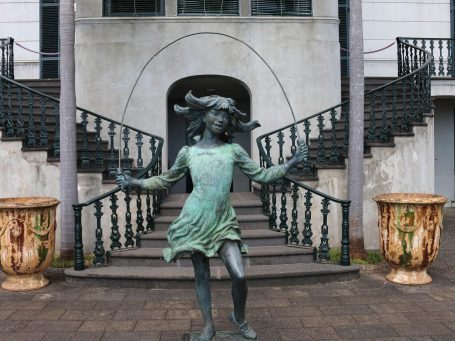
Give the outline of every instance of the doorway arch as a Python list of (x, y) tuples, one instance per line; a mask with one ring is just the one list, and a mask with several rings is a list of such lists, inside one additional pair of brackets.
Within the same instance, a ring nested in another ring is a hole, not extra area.
[[(198, 75), (180, 79), (171, 85), (168, 91), (167, 98), (167, 129), (168, 157), (169, 167), (174, 163), (179, 150), (184, 146), (188, 144), (186, 137), (186, 128), (187, 122), (183, 119), (175, 114), (173, 107), (175, 104), (186, 106), (184, 98), (190, 89), (193, 93), (197, 97), (212, 95), (218, 95), (233, 98), (236, 102), (236, 107), (247, 115), (245, 121), (251, 120), (250, 108), (251, 106), (251, 99), (250, 92), (247, 86), (238, 79), (226, 76), (216, 75)], [(235, 167), (232, 190), (236, 192), (246, 192), (250, 191), (250, 184), (249, 179)], [(235, 133), (233, 142), (240, 144), (251, 155), (251, 132)], [(171, 193), (187, 193), (191, 191), (192, 187), (191, 181), (188, 175), (187, 179), (182, 179), (171, 189)]]

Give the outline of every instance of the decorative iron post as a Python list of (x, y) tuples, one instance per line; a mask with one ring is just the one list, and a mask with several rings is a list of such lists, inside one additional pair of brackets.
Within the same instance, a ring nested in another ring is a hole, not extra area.
[(82, 205), (73, 205), (74, 214), (75, 220), (75, 233), (74, 256), (74, 270), (81, 271), (85, 269), (84, 260), (83, 248), (82, 237), (82, 226), (81, 217)]
[(340, 265), (347, 266), (351, 265), (350, 264), (350, 258), (349, 235), (349, 212), (350, 202), (346, 203), (341, 203), (342, 209), (342, 227), (341, 254)]

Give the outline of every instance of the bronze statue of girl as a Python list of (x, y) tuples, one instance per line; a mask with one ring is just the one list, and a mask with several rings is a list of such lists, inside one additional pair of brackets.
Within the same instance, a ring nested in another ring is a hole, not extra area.
[(218, 96), (196, 97), (190, 92), (184, 97), (189, 107), (174, 106), (175, 112), (190, 121), (188, 132), (190, 138), (194, 138), (198, 142), (191, 147), (185, 146), (181, 149), (172, 168), (158, 176), (140, 180), (121, 174), (117, 175), (117, 183), (124, 187), (132, 187), (155, 191), (167, 190), (190, 171), (194, 187), (179, 216), (171, 225), (167, 234), (169, 245), (164, 251), (164, 260), (170, 262), (183, 255), (190, 254), (194, 268), (196, 292), (203, 318), (204, 325), (201, 332), (200, 340), (212, 340), (215, 333), (211, 309), (210, 276), (209, 258), (218, 253), (225, 265), (232, 281), (232, 292), (234, 311), (227, 317), (238, 328), (242, 336), (249, 339), (256, 339), (256, 333), (248, 324), (245, 318), (245, 306), (247, 298), (247, 285), (241, 254), (247, 250), (241, 241), (241, 235), (235, 213), (230, 201), (230, 189), (233, 176), (233, 168), (236, 164), (253, 182), (268, 183), (283, 177), (290, 168), (308, 158), (308, 149), (304, 143), (300, 143), (295, 155), (286, 163), (265, 169), (258, 166), (241, 146), (235, 143), (229, 144), (223, 141), (226, 133), (251, 130), (260, 125), (255, 121), (246, 124), (239, 120), (245, 114), (236, 109), (234, 100)]

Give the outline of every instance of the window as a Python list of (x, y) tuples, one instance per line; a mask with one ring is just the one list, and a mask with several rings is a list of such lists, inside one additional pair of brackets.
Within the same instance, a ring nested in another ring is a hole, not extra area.
[(104, 0), (104, 15), (107, 16), (165, 16), (165, 6), (164, 4), (165, 0)]
[(251, 14), (254, 16), (272, 15), (277, 16), (312, 16), (312, 0), (251, 0)]
[(178, 16), (211, 16), (215, 15), (224, 16), (239, 16), (239, 0), (178, 0)]
[[(55, 53), (59, 52), (59, 4), (58, 0), (42, 0), (40, 9), (41, 13), (40, 26), (40, 51), (46, 53)], [(59, 78), (59, 55), (41, 55), (40, 60), (40, 76), (42, 79), (47, 78)]]

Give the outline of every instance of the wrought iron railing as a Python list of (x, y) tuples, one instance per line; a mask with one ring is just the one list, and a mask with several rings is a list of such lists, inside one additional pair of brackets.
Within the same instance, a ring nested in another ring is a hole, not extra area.
[[(283, 181), (267, 186), (261, 186), (261, 196), (264, 214), (269, 215), (269, 225), (271, 229), (286, 231), (288, 244), (313, 246), (315, 232), (312, 225), (312, 216), (315, 204), (314, 197), (320, 198), (322, 225), (319, 232), (321, 241), (318, 249), (318, 259), (329, 260), (328, 251), (330, 247), (328, 239), (328, 220), (340, 225), (341, 235), (342, 265), (349, 265), (349, 201), (338, 199), (317, 191), (304, 184), (300, 180), (314, 180), (317, 175), (317, 169), (329, 167), (344, 167), (348, 151), (349, 133), (349, 100), (297, 122), (297, 127), (304, 133), (303, 137), (309, 148), (309, 159), (299, 166)], [(365, 94), (365, 139), (366, 149), (372, 146), (393, 144), (393, 135), (410, 134), (411, 125), (423, 122), (423, 115), (431, 111), (430, 68), (432, 58), (430, 53), (419, 47), (411, 45), (402, 38), (397, 38), (398, 48), (398, 65), (400, 77), (394, 81), (377, 88)], [(258, 137), (257, 142), (263, 167), (282, 163), (294, 154), (297, 148), (297, 140), (296, 125), (291, 124)], [(292, 217), (290, 226), (288, 223), (287, 206), (288, 200), (292, 201)], [(281, 196), (281, 208), (276, 207), (277, 196)], [(299, 219), (299, 209), (304, 212), (303, 219)], [(329, 210), (330, 204), (337, 209)], [(338, 217), (330, 216), (331, 212)], [(298, 226), (302, 227), (299, 232)]]
[[(455, 78), (455, 39), (451, 38), (424, 38), (404, 37), (403, 40), (411, 45), (418, 47), (431, 53), (433, 57), (430, 63), (430, 73), (431, 77)], [(411, 50), (407, 49), (406, 46), (402, 46), (401, 50), (399, 50), (399, 58), (404, 61), (399, 68), (399, 76), (406, 74), (408, 65), (406, 61), (410, 58)]]
[(0, 66), (0, 75), (7, 77), (14, 80), (14, 39), (10, 37), (7, 38), (0, 38), (0, 51), (1, 55)]
[[(93, 247), (93, 265), (99, 266), (106, 265), (107, 261), (105, 245), (110, 239), (109, 250), (118, 250), (136, 247), (138, 237), (143, 233), (155, 231), (154, 217), (160, 214), (160, 207), (162, 200), (162, 193), (153, 193), (146, 191), (128, 189), (122, 192), (120, 186), (106, 193), (84, 203), (73, 205), (75, 217), (75, 257), (74, 270), (84, 270), (83, 230), (83, 218), (85, 213), (87, 217), (92, 214), (96, 217), (96, 223), (92, 228), (95, 235), (95, 241)], [(152, 153), (153, 157), (147, 167), (137, 174), (135, 178), (146, 178), (161, 174), (162, 167), (161, 156), (163, 142), (162, 138), (155, 136), (151, 138)], [(110, 226), (110, 235), (103, 234), (103, 226)], [(109, 215), (104, 217), (103, 206), (108, 206), (110, 210)], [(133, 229), (133, 215), (135, 219), (135, 229)]]
[[(96, 171), (103, 172), (105, 178), (114, 179), (118, 165), (118, 152), (122, 149), (122, 167), (127, 174), (133, 174), (140, 171), (149, 163), (153, 156), (157, 137), (144, 131), (125, 125), (121, 132), (119, 122), (82, 108), (77, 107), (77, 114), (80, 118), (76, 128), (77, 132), (78, 168), (82, 171)], [(24, 138), (24, 149), (34, 150), (39, 149), (48, 151), (50, 158), (58, 158), (60, 150), (59, 121), (59, 99), (34, 90), (4, 76), (0, 76), (0, 126), (3, 130), (3, 138)], [(120, 147), (118, 134), (121, 134), (122, 145)]]

